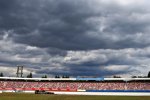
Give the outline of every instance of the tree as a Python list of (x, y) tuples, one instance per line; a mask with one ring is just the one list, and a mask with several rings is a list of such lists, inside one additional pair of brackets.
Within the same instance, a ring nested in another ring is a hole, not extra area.
[(32, 78), (32, 74), (31, 72), (28, 76), (27, 74), (27, 78)]
[(121, 76), (113, 76), (113, 78), (121, 78)]
[(67, 78), (69, 78), (68, 74), (66, 77)]
[(137, 78), (137, 76), (132, 76), (132, 78)]
[(63, 75), (62, 78), (69, 78), (69, 76), (67, 75)]
[(43, 75), (45, 76), (42, 76), (42, 78), (47, 78), (47, 75)]
[(1, 71), (0, 76), (1, 77), (3, 77), (3, 73)]
[(150, 79), (150, 72), (149, 70), (148, 76)]
[(64, 74), (62, 77), (62, 78), (66, 78)]
[(60, 76), (58, 75), (56, 75), (55, 78), (60, 78)]

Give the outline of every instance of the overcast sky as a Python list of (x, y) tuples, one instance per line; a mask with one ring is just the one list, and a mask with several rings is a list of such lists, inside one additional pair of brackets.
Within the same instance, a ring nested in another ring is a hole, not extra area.
[(150, 70), (150, 4), (150, 0), (0, 0), (0, 72), (3, 72), (5, 76), (15, 76), (16, 70), (17, 65), (24, 65), (24, 76), (32, 72), (34, 77), (39, 77), (46, 74), (49, 76), (61, 75), (80, 76), (86, 76), (109, 77), (114, 75), (118, 75), (122, 76), (127, 77), (134, 75), (147, 75)]

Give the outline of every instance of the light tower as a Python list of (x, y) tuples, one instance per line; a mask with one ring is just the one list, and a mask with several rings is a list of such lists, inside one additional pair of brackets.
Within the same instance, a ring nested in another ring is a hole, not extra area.
[(17, 77), (22, 77), (23, 73), (23, 66), (17, 66), (17, 72), (16, 73)]

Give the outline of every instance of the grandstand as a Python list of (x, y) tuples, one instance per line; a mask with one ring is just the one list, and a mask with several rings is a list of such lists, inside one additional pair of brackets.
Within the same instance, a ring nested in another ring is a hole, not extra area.
[(42, 91), (40, 90), (55, 92), (85, 92), (108, 92), (119, 92), (123, 93), (127, 92), (138, 93), (148, 93), (149, 96), (150, 94), (150, 78), (25, 78), (7, 77), (0, 77), (0, 91), (5, 92), (34, 92), (37, 90)]

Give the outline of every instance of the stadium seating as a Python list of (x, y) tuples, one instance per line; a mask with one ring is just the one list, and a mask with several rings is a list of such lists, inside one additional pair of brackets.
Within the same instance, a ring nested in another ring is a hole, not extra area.
[(148, 82), (27, 82), (23, 81), (25, 82), (17, 81), (0, 81), (0, 89), (16, 89), (33, 90), (46, 89), (53, 90), (74, 90), (78, 89), (83, 90), (150, 90), (150, 83)]

